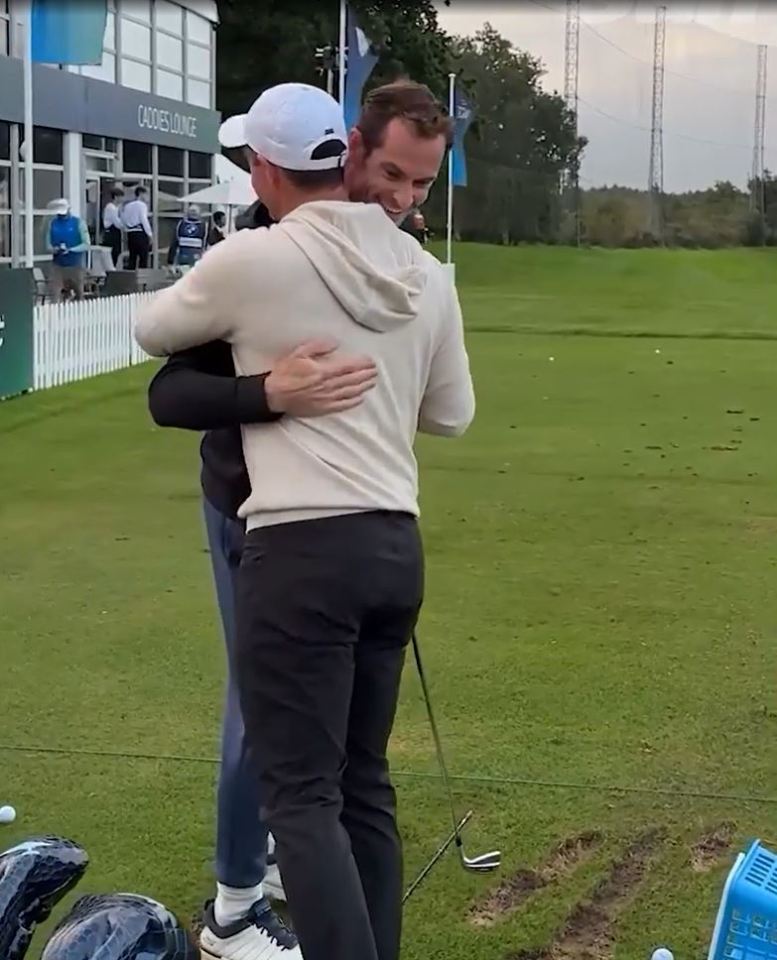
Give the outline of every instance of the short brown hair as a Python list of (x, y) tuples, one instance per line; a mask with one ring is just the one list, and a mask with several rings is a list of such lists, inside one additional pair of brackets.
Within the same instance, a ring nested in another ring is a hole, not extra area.
[(453, 138), (453, 123), (448, 113), (426, 85), (407, 80), (401, 80), (373, 89), (366, 97), (356, 126), (360, 133), (368, 154), (383, 144), (387, 126), (393, 119), (400, 119), (411, 125), (417, 135), (425, 139), (433, 139), (440, 136), (445, 136), (446, 145), (450, 146)]
[(282, 168), (285, 176), (299, 190), (309, 191), (331, 189), (336, 189), (344, 183), (344, 171), (342, 167), (332, 169), (296, 171)]

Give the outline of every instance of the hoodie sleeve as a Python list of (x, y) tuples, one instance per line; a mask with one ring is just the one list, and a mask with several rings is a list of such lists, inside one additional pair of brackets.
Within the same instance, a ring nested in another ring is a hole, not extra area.
[(464, 339), (463, 320), (456, 288), (444, 275), (441, 284), (443, 302), (441, 312), (441, 331), (432, 359), (427, 383), (419, 415), (419, 431), (434, 435), (453, 437), (461, 436), (473, 420), (475, 411), (475, 396)]
[(161, 357), (215, 340), (229, 340), (232, 330), (232, 315), (233, 291), (241, 289), (242, 249), (239, 233), (208, 251), (197, 264), (172, 286), (158, 292), (140, 312), (134, 331), (136, 341), (149, 355)]

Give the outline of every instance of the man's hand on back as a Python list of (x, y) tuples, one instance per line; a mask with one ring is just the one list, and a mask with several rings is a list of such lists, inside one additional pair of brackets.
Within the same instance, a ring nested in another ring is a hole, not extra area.
[(272, 411), (299, 417), (314, 417), (347, 410), (358, 406), (362, 401), (365, 393), (374, 387), (377, 379), (377, 368), (369, 357), (334, 356), (338, 345), (332, 340), (318, 339), (305, 342), (275, 364), (264, 382), (268, 405)]

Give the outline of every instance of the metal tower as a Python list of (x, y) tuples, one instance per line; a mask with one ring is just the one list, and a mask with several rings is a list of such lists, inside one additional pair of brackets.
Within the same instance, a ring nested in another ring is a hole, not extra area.
[[(580, 0), (567, 0), (566, 8), (565, 55), (565, 77), (564, 94), (566, 106), (573, 115), (575, 142), (578, 136), (578, 105), (579, 59), (580, 7)], [(580, 222), (578, 160), (573, 167), (567, 169), (564, 174), (563, 187), (564, 196), (573, 213), (574, 231), (576, 245), (580, 244)]]
[(662, 197), (663, 193), (663, 110), (665, 63), (666, 11), (666, 6), (660, 5), (656, 7), (654, 37), (653, 88), (649, 178), (650, 210), (650, 225), (652, 234), (663, 243)]
[(767, 58), (767, 45), (759, 45), (757, 49), (757, 70), (756, 83), (754, 135), (751, 180), (751, 209), (754, 213), (758, 213), (761, 219), (763, 233), (765, 211), (764, 180), (764, 160), (766, 116)]

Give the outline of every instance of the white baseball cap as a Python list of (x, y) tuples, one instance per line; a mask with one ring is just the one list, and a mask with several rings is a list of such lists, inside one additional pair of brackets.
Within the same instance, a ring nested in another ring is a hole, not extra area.
[(342, 109), (339, 103), (321, 88), (301, 83), (285, 83), (267, 89), (254, 103), (247, 114), (233, 116), (224, 122), (219, 129), (219, 140), (222, 146), (229, 148), (248, 147), (258, 155), (281, 168), (296, 171), (309, 171), (335, 169), (343, 165), (347, 155), (347, 133)]

